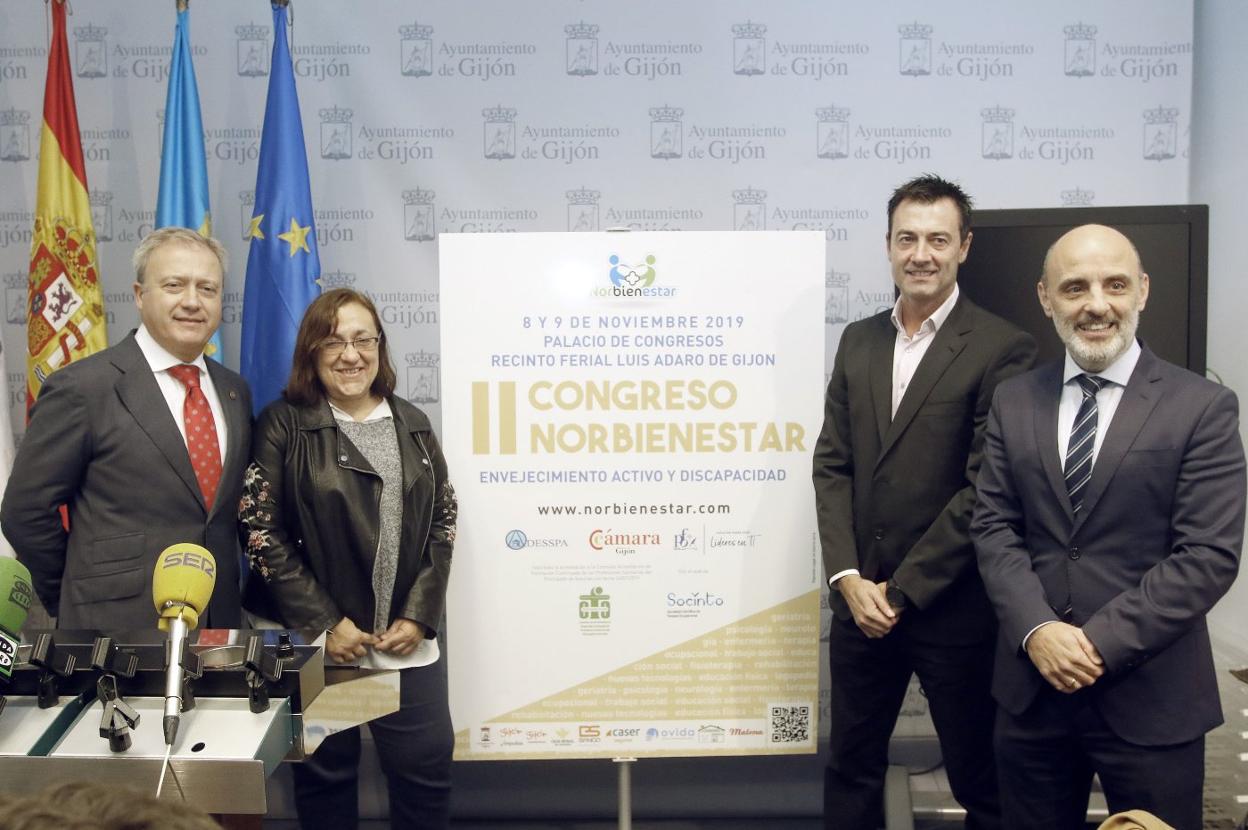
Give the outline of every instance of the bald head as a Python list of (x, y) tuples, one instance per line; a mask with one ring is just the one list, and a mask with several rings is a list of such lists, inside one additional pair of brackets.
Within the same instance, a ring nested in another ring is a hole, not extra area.
[(1138, 276), (1142, 270), (1142, 264), (1137, 250), (1132, 242), (1122, 233), (1111, 227), (1095, 224), (1088, 224), (1074, 228), (1063, 235), (1049, 247), (1044, 260), (1042, 276), (1044, 281), (1049, 284), (1055, 273), (1060, 273), (1073, 264), (1101, 258), (1120, 258), (1127, 255), (1134, 264), (1134, 273)]
[(1128, 238), (1118, 231), (1104, 225), (1084, 225), (1067, 232), (1055, 242), (1046, 255), (1043, 276), (1036, 288), (1044, 313), (1053, 320), (1058, 334), (1074, 361), (1087, 372), (1101, 372), (1128, 349), (1134, 340), (1140, 311), (1144, 309), (1149, 289), (1148, 276), (1142, 271), (1138, 252)]

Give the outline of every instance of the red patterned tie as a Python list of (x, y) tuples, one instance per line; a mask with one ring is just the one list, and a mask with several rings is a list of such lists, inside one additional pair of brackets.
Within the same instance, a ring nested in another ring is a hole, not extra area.
[(169, 373), (186, 387), (187, 392), (184, 403), (184, 418), (187, 446), (191, 463), (200, 487), (207, 509), (212, 509), (222, 472), (222, 461), (214, 419), (207, 399), (200, 386), (200, 371), (198, 366), (184, 364), (170, 367)]

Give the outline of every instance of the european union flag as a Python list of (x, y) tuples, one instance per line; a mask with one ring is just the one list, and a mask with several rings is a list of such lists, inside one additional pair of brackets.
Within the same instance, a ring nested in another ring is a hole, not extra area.
[(290, 373), (294, 343), (304, 310), (320, 292), (320, 267), (313, 215), (305, 145), (292, 63), (286, 36), (286, 6), (272, 6), (275, 34), (259, 160), (254, 211), (249, 232), (250, 244), (245, 284), (241, 342), (241, 372), (250, 384), (256, 414), (279, 397)]
[[(176, 226), (194, 229), (206, 236), (211, 236), (211, 224), (202, 119), (189, 39), (189, 10), (180, 10), (177, 14), (166, 103), (159, 185), (154, 227)], [(205, 354), (222, 362), (223, 356), (219, 328), (205, 349)]]

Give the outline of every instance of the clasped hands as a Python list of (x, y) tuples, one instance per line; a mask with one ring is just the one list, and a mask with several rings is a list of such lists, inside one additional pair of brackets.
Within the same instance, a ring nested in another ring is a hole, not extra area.
[(425, 630), (421, 624), (406, 618), (398, 618), (381, 634), (373, 634), (360, 630), (349, 617), (345, 617), (327, 632), (326, 651), (336, 663), (346, 663), (365, 656), (369, 648), (374, 648), (378, 651), (400, 657), (409, 655), (425, 638)]
[(868, 638), (877, 639), (886, 636), (899, 621), (902, 611), (891, 607), (887, 601), (885, 594), (887, 582), (875, 583), (856, 574), (851, 573), (840, 578), (834, 584), (848, 604), (856, 624)]
[(1027, 639), (1025, 648), (1030, 659), (1048, 683), (1059, 692), (1070, 694), (1095, 683), (1104, 673), (1104, 662), (1097, 649), (1081, 628), (1062, 622), (1051, 622), (1036, 628)]

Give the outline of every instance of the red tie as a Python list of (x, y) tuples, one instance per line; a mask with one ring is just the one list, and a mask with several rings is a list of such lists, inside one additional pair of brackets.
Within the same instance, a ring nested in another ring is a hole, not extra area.
[(213, 417), (208, 401), (200, 386), (200, 371), (198, 366), (183, 364), (169, 368), (169, 373), (186, 387), (187, 392), (184, 403), (184, 418), (187, 446), (191, 463), (200, 487), (206, 507), (211, 511), (221, 477), (222, 463), (217, 434)]

